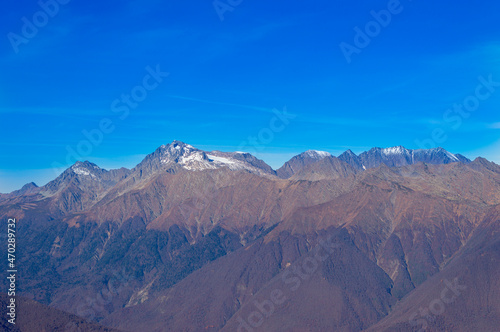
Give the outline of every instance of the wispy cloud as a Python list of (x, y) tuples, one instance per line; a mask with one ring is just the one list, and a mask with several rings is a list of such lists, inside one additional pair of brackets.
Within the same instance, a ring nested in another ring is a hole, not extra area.
[(416, 124), (424, 124), (429, 123), (429, 119), (409, 119), (390, 117), (392, 118), (387, 117), (375, 119), (366, 117), (367, 118), (354, 118), (326, 117), (321, 117), (310, 115), (299, 117), (296, 121), (316, 124), (331, 125), (348, 126), (352, 127), (375, 128), (384, 128), (393, 127), (397, 125), (402, 125), (413, 126)]
[(262, 112), (273, 113), (273, 109), (250, 105), (238, 104), (215, 101), (212, 101), (201, 99), (189, 97), (174, 95), (168, 95), (166, 96), (171, 98), (185, 100), (211, 104), (217, 105), (230, 106), (248, 109), (254, 110)]

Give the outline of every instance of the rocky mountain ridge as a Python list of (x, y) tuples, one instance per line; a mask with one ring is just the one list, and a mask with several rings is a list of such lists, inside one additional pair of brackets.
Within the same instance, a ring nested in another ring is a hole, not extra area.
[(171, 144), (162, 145), (152, 153), (147, 155), (140, 163), (131, 170), (125, 168), (107, 171), (88, 161), (78, 161), (64, 172), (57, 178), (39, 189), (35, 183), (26, 184), (22, 189), (4, 195), (16, 196), (27, 193), (44, 192), (44, 195), (50, 195), (57, 191), (62, 182), (72, 181), (68, 178), (77, 178), (80, 183), (96, 181), (101, 182), (101, 190), (111, 187), (125, 178), (131, 176), (138, 178), (148, 178), (158, 172), (167, 172), (174, 173), (180, 170), (200, 171), (225, 167), (235, 171), (240, 170), (264, 176), (276, 176), (283, 179), (289, 178), (305, 167), (327, 158), (336, 158), (349, 165), (357, 171), (362, 171), (385, 164), (389, 167), (397, 167), (419, 163), (436, 164), (446, 164), (454, 162), (471, 163), (469, 159), (459, 154), (453, 154), (441, 148), (412, 150), (399, 146), (388, 148), (373, 148), (358, 155), (349, 150), (336, 157), (325, 151), (308, 150), (293, 157), (275, 171), (263, 161), (248, 153), (240, 152), (203, 151), (183, 142), (175, 140)]

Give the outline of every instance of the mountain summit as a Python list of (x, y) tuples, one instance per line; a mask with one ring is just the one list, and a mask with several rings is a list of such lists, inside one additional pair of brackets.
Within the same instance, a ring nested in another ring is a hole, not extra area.
[[(337, 158), (346, 163), (358, 171), (360, 171), (385, 165), (389, 167), (397, 167), (416, 164), (421, 162), (431, 164), (446, 164), (454, 162), (470, 163), (471, 161), (465, 157), (459, 154), (453, 154), (440, 147), (426, 150), (421, 149), (415, 150), (408, 149), (402, 146), (394, 146), (396, 147), (384, 148), (376, 147), (357, 155), (349, 149)], [(310, 150), (293, 157), (277, 170), (277, 175), (281, 178), (288, 178), (298, 172), (305, 167), (327, 157), (331, 157), (330, 153)]]
[[(453, 154), (442, 148), (412, 150), (401, 146), (386, 148), (375, 147), (358, 155), (349, 150), (336, 157), (325, 151), (308, 150), (293, 157), (276, 170), (264, 162), (249, 153), (241, 152), (203, 151), (179, 140), (175, 140), (170, 143), (162, 145), (153, 152), (149, 154), (137, 165), (131, 170), (124, 168), (108, 171), (88, 161), (78, 161), (62, 173), (59, 177), (40, 188), (31, 185), (22, 190), (10, 193), (18, 196), (28, 190), (32, 192), (42, 192), (49, 197), (64, 188), (71, 187), (71, 183), (81, 186), (91, 187), (98, 183), (98, 188), (106, 190), (112, 187), (124, 178), (131, 177), (132, 182), (166, 172), (174, 174), (180, 171), (199, 171), (226, 168), (233, 171), (243, 171), (263, 176), (276, 176), (282, 179), (288, 179), (303, 169), (306, 170), (297, 178), (306, 179), (311, 178), (306, 174), (309, 166), (329, 158), (335, 158), (339, 161), (328, 160), (322, 164), (311, 168), (318, 172), (321, 168), (322, 176), (331, 177), (327, 174), (332, 168), (332, 162), (336, 164), (334, 174), (337, 170), (345, 168), (338, 161), (345, 163), (357, 172), (385, 165), (389, 167), (397, 167), (411, 165), (423, 162), (429, 164), (447, 164), (457, 162), (467, 164), (472, 161), (459, 154)], [(341, 174), (352, 174), (352, 170), (342, 170)], [(10, 194), (3, 194), (3, 200)]]
[(323, 151), (312, 150), (308, 150), (295, 156), (288, 161), (280, 168), (276, 172), (277, 176), (281, 178), (289, 178), (303, 168), (307, 166), (325, 158), (331, 156), (331, 154), (327, 152)]
[(146, 156), (132, 171), (139, 172), (141, 177), (148, 176), (158, 171), (162, 171), (175, 172), (180, 169), (184, 169), (192, 171), (199, 171), (226, 167), (232, 170), (245, 170), (249, 172), (261, 175), (268, 174), (274, 174), (273, 169), (262, 161), (247, 153), (239, 152), (227, 152), (213, 151), (209, 152), (203, 151), (181, 141), (174, 140), (172, 143), (161, 146), (152, 153)]
[(340, 159), (349, 164), (358, 170), (378, 167), (383, 164), (389, 167), (397, 167), (416, 164), (420, 162), (431, 164), (446, 164), (454, 162), (470, 163), (470, 160), (459, 154), (453, 154), (440, 147), (426, 150), (422, 149), (413, 150), (400, 146), (394, 146), (396, 147), (382, 148), (376, 147), (362, 153), (359, 156), (354, 154), (350, 149), (338, 157)]

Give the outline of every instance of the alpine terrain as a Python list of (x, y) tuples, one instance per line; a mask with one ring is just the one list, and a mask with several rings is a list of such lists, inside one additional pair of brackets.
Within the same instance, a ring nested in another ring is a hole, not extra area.
[[(2, 327), (18, 331), (51, 330), (86, 331), (496, 331), (500, 325), (500, 166), (481, 158), (471, 160), (443, 149), (411, 150), (403, 147), (373, 148), (358, 155), (349, 150), (336, 157), (327, 152), (308, 150), (292, 158), (276, 170), (247, 152), (203, 151), (177, 140), (157, 148), (132, 169), (105, 170), (88, 161), (75, 163), (52, 181), (41, 187), (31, 183), (16, 191), (0, 195), (0, 214), (3, 220), (16, 217), (16, 239), (18, 275), (17, 288), (19, 325)], [(8, 289), (8, 279), (2, 278), (2, 290)], [(6, 309), (7, 295), (3, 294), (0, 299)]]

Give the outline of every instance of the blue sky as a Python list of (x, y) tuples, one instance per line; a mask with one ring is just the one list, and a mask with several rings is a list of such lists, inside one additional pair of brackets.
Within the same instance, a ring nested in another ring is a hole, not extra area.
[[(437, 145), (472, 158), (483, 156), (500, 164), (500, 45), (499, 2), (441, 1), (437, 3), (423, 0), (286, 2), (219, 0), (217, 12), (212, 1), (107, 1), (103, 4), (73, 0), (46, 7), (51, 15), (45, 14), (37, 1), (10, 1), (0, 15), (0, 125), (0, 192), (10, 192), (31, 181), (43, 185), (77, 158), (92, 161), (105, 168), (132, 167), (158, 146), (178, 139), (205, 150), (242, 150), (254, 153), (276, 168), (292, 156), (307, 149), (326, 150), (336, 155), (349, 148), (358, 153), (375, 146), (384, 147), (402, 145), (408, 148)], [(283, 122), (272, 119), (285, 110), (292, 115)], [(122, 98), (134, 93), (136, 97), (127, 104)], [(258, 145), (249, 143), (249, 137), (256, 137)], [(83, 152), (74, 157), (67, 151), (77, 151)], [(345, 57), (346, 46), (352, 52)], [(35, 23), (36, 33), (29, 26)]]

